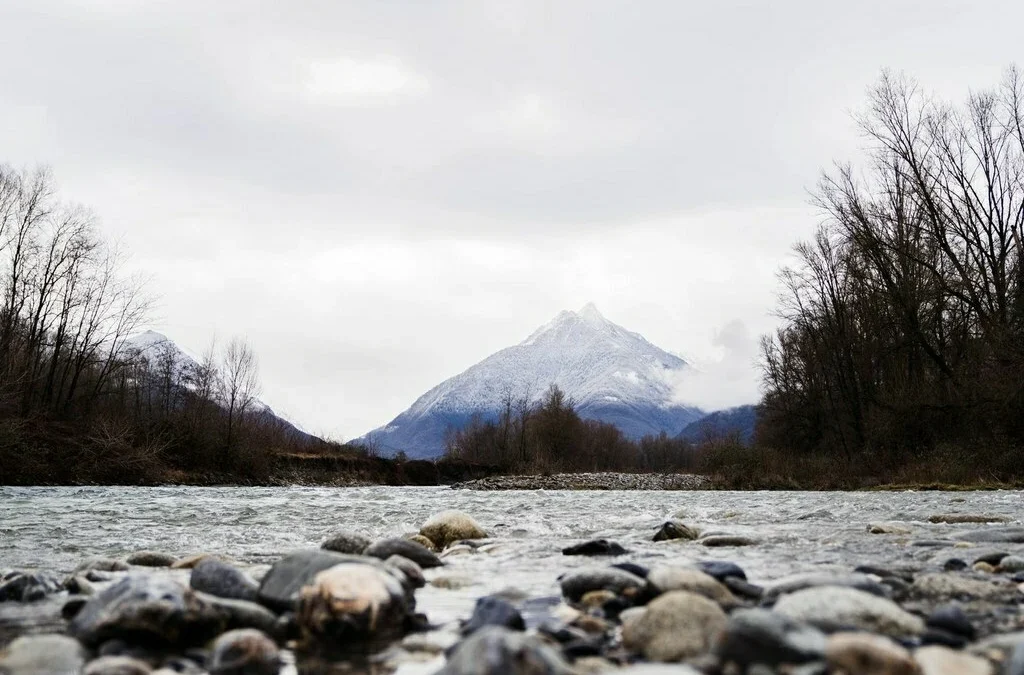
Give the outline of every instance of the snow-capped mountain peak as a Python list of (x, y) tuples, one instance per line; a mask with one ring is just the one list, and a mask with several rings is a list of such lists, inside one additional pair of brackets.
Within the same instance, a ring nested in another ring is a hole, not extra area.
[(426, 392), (411, 407), (386, 426), (363, 437), (389, 452), (405, 451), (409, 456), (430, 457), (443, 453), (443, 435), (449, 427), (460, 427), (475, 414), (493, 418), (508, 399), (540, 401), (550, 385), (558, 385), (575, 404), (580, 416), (614, 423), (630, 438), (664, 431), (673, 435), (703, 414), (699, 409), (675, 402), (675, 384), (688, 370), (687, 362), (653, 345), (641, 336), (607, 320), (591, 302), (577, 312), (564, 310), (520, 343), (502, 350)]

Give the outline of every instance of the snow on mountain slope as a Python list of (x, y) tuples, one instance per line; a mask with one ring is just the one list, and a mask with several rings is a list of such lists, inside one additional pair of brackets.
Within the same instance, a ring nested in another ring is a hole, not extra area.
[(386, 455), (404, 451), (411, 457), (438, 457), (443, 451), (444, 432), (450, 427), (459, 428), (475, 413), (495, 418), (504, 398), (540, 400), (551, 383), (559, 386), (574, 402), (581, 417), (614, 423), (631, 439), (664, 431), (673, 435), (704, 414), (698, 408), (674, 402), (674, 384), (689, 368), (686, 362), (603, 317), (592, 303), (577, 312), (563, 311), (519, 344), (500, 351), (428, 391), (389, 424), (369, 433), (361, 439), (379, 447)]
[[(199, 368), (202, 357), (182, 346), (161, 333), (152, 330), (148, 330), (128, 337), (121, 348), (122, 356), (143, 358), (153, 367), (159, 369), (164, 367), (165, 359), (169, 360), (180, 379), (187, 385), (189, 372)], [(281, 416), (260, 399), (254, 399), (251, 411), (258, 416), (278, 421), (302, 436), (310, 435), (293, 422)]]

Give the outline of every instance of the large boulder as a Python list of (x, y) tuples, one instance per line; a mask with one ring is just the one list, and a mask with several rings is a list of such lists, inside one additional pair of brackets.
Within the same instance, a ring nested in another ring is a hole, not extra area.
[(773, 606), (775, 611), (794, 620), (806, 622), (828, 631), (855, 628), (898, 638), (921, 635), (926, 627), (921, 618), (907, 612), (890, 600), (854, 588), (833, 586), (807, 588), (784, 596)]
[(718, 604), (701, 595), (685, 591), (670, 591), (651, 601), (643, 611), (625, 619), (622, 630), (623, 644), (630, 650), (641, 654), (649, 660), (672, 662), (694, 657), (710, 650), (715, 639), (726, 628), (727, 616)]
[(461, 540), (484, 539), (488, 536), (481, 526), (469, 515), (460, 511), (448, 510), (431, 516), (421, 527), (419, 533), (433, 542), (439, 549), (443, 549), (453, 542)]
[(378, 565), (383, 569), (392, 569), (385, 567), (383, 562), (363, 556), (346, 555), (318, 549), (306, 549), (292, 553), (277, 561), (262, 579), (258, 592), (258, 601), (278, 612), (291, 611), (295, 609), (301, 589), (312, 582), (315, 576), (320, 572), (340, 564), (369, 564)]
[(375, 565), (346, 562), (317, 573), (310, 584), (301, 588), (296, 613), (296, 620), (308, 647), (330, 647), (334, 645), (377, 645), (404, 633), (409, 612), (405, 590), (397, 578)]
[(69, 624), (67, 632), (88, 646), (94, 646), (111, 639), (180, 645), (201, 644), (223, 630), (224, 618), (220, 611), (201, 599), (193, 590), (173, 579), (151, 575), (128, 575), (89, 599)]
[(197, 563), (190, 573), (190, 588), (219, 597), (251, 601), (255, 601), (258, 593), (259, 584), (245, 573), (231, 565), (213, 557), (207, 557)]

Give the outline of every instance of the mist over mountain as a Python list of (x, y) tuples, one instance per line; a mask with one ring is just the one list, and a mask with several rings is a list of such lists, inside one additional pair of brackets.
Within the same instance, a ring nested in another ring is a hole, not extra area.
[(519, 344), (503, 349), (426, 392), (394, 420), (359, 439), (389, 456), (401, 451), (411, 457), (430, 458), (443, 454), (446, 430), (464, 426), (475, 414), (493, 420), (505, 406), (539, 401), (551, 384), (556, 385), (572, 400), (580, 417), (614, 424), (630, 439), (663, 432), (673, 436), (705, 413), (697, 407), (676, 400), (677, 385), (691, 370), (686, 361), (655, 346), (641, 336), (606, 319), (592, 303), (577, 311), (563, 311)]

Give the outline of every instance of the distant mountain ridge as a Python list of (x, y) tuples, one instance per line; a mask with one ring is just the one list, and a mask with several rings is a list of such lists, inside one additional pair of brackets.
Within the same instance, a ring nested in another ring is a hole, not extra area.
[(663, 432), (674, 436), (690, 423), (705, 415), (699, 408), (675, 400), (676, 385), (691, 369), (684, 360), (659, 348), (640, 336), (606, 319), (592, 303), (577, 312), (563, 311), (519, 344), (501, 350), (426, 392), (392, 421), (358, 439), (377, 448), (383, 454), (392, 455), (400, 451), (417, 458), (435, 458), (444, 452), (444, 435), (449, 428), (461, 428), (475, 415), (494, 420), (506, 398), (538, 401), (552, 383), (564, 391), (581, 417), (615, 424), (630, 439)]
[(742, 443), (748, 445), (752, 443), (757, 419), (756, 405), (743, 405), (713, 412), (689, 424), (679, 433), (678, 438), (695, 443), (724, 439), (734, 436)]
[[(201, 357), (183, 347), (163, 334), (152, 330), (146, 330), (127, 338), (121, 348), (121, 355), (139, 357), (158, 367), (161, 361), (165, 359), (170, 363), (179, 379), (187, 382), (188, 371), (200, 368)], [(287, 419), (279, 415), (268, 405), (257, 398), (253, 405), (252, 413), (259, 417), (282, 425), (288, 432), (304, 438), (313, 438), (312, 436)]]

